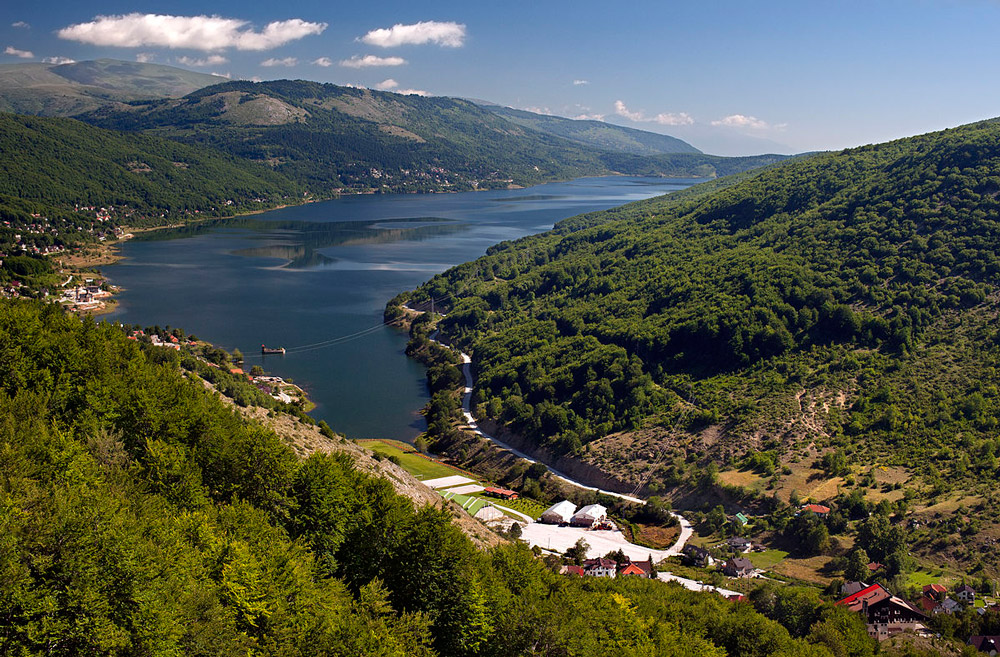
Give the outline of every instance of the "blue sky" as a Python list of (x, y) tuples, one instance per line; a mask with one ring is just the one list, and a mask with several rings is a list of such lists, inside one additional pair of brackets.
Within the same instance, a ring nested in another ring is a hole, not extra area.
[(168, 8), (150, 9), (150, 3), (115, 1), (29, 3), (17, 0), (0, 8), (0, 64), (41, 61), (45, 58), (145, 60), (250, 79), (293, 78), (488, 100), (504, 105), (572, 117), (585, 116), (677, 136), (710, 153), (733, 154), (837, 149), (940, 129), (1000, 115), (1000, 38), (1000, 0), (926, 0), (810, 2), (632, 2), (616, 8), (606, 2), (545, 0), (494, 2), (410, 2), (329, 3), (172, 2)]

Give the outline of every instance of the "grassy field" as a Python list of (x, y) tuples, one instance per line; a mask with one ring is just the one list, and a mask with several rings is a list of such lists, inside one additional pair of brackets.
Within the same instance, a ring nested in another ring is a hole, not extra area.
[(928, 569), (921, 568), (907, 574), (907, 578), (908, 584), (912, 586), (922, 587), (929, 584), (940, 583), (946, 577), (946, 573), (941, 569), (930, 568)]
[(468, 514), (473, 516), (487, 504), (486, 500), (476, 497), (453, 493), (446, 491), (442, 491), (442, 496), (446, 499), (454, 502), (463, 508)]
[(747, 555), (750, 560), (756, 568), (760, 568), (766, 570), (770, 570), (787, 557), (789, 553), (785, 551), (775, 549), (771, 549), (763, 552), (754, 552)]
[(386, 458), (395, 457), (401, 467), (418, 479), (423, 480), (432, 479), (460, 474), (474, 478), (470, 473), (431, 459), (418, 452), (411, 446), (405, 443), (381, 439), (370, 439), (366, 440), (357, 440), (358, 444), (379, 454)]
[(516, 500), (504, 500), (482, 496), (482, 498), (504, 507), (523, 513), (535, 519), (536, 519), (546, 510), (547, 506), (535, 500), (531, 499), (520, 498)]

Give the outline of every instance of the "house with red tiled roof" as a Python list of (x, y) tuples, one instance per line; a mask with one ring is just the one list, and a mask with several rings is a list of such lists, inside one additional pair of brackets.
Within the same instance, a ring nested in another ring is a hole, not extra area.
[(636, 563), (630, 562), (617, 571), (619, 576), (631, 576), (648, 577), (647, 573), (640, 567)]
[(562, 572), (564, 574), (581, 576), (585, 576), (585, 572), (583, 567), (575, 565), (568, 565), (563, 567)]
[(483, 489), (483, 494), (489, 496), (507, 500), (514, 500), (518, 499), (519, 495), (516, 491), (499, 487), (490, 486)]
[(937, 583), (933, 584), (925, 585), (922, 590), (923, 592), (923, 596), (939, 601), (943, 601), (947, 594), (948, 590), (945, 586)]
[(820, 516), (824, 516), (830, 512), (830, 508), (826, 506), (817, 504), (811, 504), (807, 504), (801, 507), (800, 513), (805, 512), (811, 512), (816, 514)]
[(906, 601), (892, 594), (879, 584), (874, 584), (846, 597), (835, 603), (865, 616), (868, 631), (871, 636), (881, 641), (907, 630), (919, 632), (923, 632), (927, 630), (923, 623), (926, 616)]

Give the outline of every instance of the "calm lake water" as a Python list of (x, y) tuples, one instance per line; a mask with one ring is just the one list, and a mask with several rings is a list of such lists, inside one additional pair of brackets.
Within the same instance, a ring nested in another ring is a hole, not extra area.
[[(312, 414), (351, 438), (382, 437), (411, 441), (426, 427), (419, 411), (429, 398), (422, 367), (405, 357), (406, 333), (381, 325), (385, 302), (400, 292), (414, 288), (446, 268), (480, 257), (492, 244), (547, 230), (564, 218), (682, 189), (697, 181), (610, 177), (549, 184), (521, 190), (428, 195), (359, 196), (278, 210), (250, 217), (146, 234), (122, 245), (123, 261), (104, 270), (113, 283), (123, 287), (118, 310), (106, 319), (135, 324), (179, 327), (228, 350), (241, 349), (247, 369), (258, 363), (271, 373), (291, 379), (306, 389), (317, 407)], [(285, 356), (260, 356), (260, 344), (296, 349)]]

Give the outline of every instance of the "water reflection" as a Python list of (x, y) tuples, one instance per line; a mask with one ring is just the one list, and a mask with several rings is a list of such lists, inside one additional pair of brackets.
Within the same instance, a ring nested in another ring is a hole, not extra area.
[(142, 233), (136, 237), (136, 241), (158, 241), (197, 237), (222, 230), (239, 232), (242, 238), (268, 243), (262, 245), (234, 250), (231, 254), (247, 257), (272, 258), (283, 260), (281, 268), (302, 269), (332, 266), (338, 260), (325, 254), (320, 250), (336, 246), (353, 246), (383, 244), (402, 241), (420, 241), (468, 230), (468, 223), (436, 217), (402, 218), (369, 222), (345, 221), (321, 222), (267, 220), (251, 216), (233, 219), (207, 221), (194, 225)]

